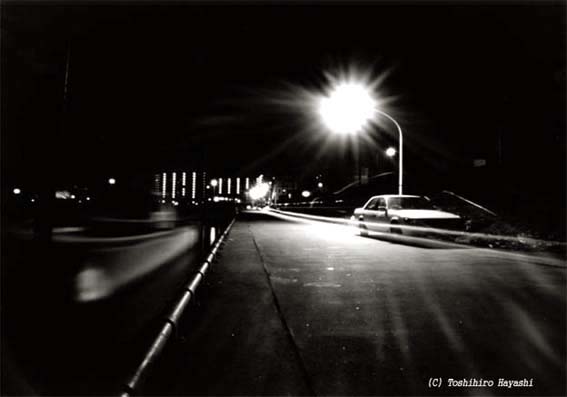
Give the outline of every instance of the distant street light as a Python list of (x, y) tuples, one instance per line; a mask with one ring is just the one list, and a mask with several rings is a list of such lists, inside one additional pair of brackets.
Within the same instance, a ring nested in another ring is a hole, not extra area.
[(268, 183), (258, 183), (258, 184), (251, 188), (249, 192), (249, 195), (251, 199), (255, 201), (265, 197), (268, 194), (270, 186)]
[(395, 119), (383, 111), (379, 109), (372, 88), (367, 84), (361, 81), (354, 81), (354, 78), (336, 82), (330, 91), (327, 95), (318, 98), (318, 113), (324, 125), (333, 132), (339, 134), (358, 134), (366, 130), (375, 120), (377, 115), (383, 115), (394, 123), (399, 133), (399, 170), (398, 193), (403, 195), (403, 140), (402, 129)]
[(17, 195), (21, 194), (21, 189), (17, 188), (14, 188), (13, 190), (13, 194)]
[(323, 183), (321, 182), (319, 182), (318, 185), (319, 188), (322, 188), (323, 187)]
[(213, 196), (217, 195), (216, 194), (216, 188), (218, 185), (218, 180), (216, 179), (212, 179), (210, 182), (210, 184), (213, 188)]
[(391, 157), (395, 156), (397, 152), (395, 148), (391, 147), (387, 149), (386, 152), (385, 152), (387, 156)]
[(109, 178), (108, 180), (108, 184), (112, 185), (116, 184), (116, 179), (114, 178)]

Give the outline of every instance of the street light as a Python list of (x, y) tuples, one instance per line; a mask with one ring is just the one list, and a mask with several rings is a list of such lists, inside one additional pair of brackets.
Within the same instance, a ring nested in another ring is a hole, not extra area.
[(330, 92), (326, 95), (318, 98), (318, 113), (324, 125), (333, 132), (339, 134), (358, 134), (366, 130), (375, 120), (377, 115), (381, 115), (392, 121), (395, 125), (399, 134), (399, 170), (398, 193), (403, 195), (403, 136), (401, 127), (393, 117), (378, 108), (377, 101), (374, 96), (372, 87), (363, 82), (349, 79), (335, 83)]
[(387, 149), (385, 153), (386, 153), (387, 156), (391, 157), (395, 156), (395, 155), (397, 152), (395, 148), (391, 147)]
[(218, 181), (216, 179), (212, 179), (210, 182), (210, 184), (213, 188), (213, 196), (217, 195), (216, 194), (216, 188), (218, 184)]

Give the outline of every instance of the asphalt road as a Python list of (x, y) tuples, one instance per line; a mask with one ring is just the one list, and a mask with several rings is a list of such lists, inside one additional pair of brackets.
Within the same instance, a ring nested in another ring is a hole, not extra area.
[[(250, 213), (242, 215), (233, 228), (220, 260), (207, 277), (207, 283), (198, 294), (198, 305), (192, 307), (178, 331), (179, 340), (169, 346), (140, 393), (166, 395), (557, 395), (566, 395), (566, 274), (565, 263), (546, 261), (484, 249), (447, 247), (386, 238), (356, 236), (349, 230), (329, 224), (286, 221), (267, 214)], [(449, 387), (449, 380), (494, 381), (491, 387)], [(511, 388), (498, 386), (499, 379), (527, 380), (532, 386)], [(441, 387), (429, 387), (432, 378), (441, 379)]]

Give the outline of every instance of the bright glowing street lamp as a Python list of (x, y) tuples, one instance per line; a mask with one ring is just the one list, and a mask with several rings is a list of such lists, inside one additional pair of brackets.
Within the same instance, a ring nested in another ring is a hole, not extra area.
[(216, 194), (216, 189), (218, 185), (218, 180), (216, 179), (212, 179), (210, 182), (210, 186), (214, 187), (213, 188), (213, 196), (217, 195)]
[(394, 157), (397, 152), (395, 148), (391, 147), (387, 149), (386, 152), (385, 152), (388, 157)]
[(333, 132), (339, 134), (357, 134), (366, 130), (375, 120), (377, 115), (383, 115), (394, 123), (399, 133), (399, 168), (398, 193), (403, 195), (403, 136), (401, 127), (393, 117), (379, 109), (371, 87), (362, 82), (349, 80), (336, 83), (328, 95), (319, 98), (318, 107), (318, 113), (324, 125)]

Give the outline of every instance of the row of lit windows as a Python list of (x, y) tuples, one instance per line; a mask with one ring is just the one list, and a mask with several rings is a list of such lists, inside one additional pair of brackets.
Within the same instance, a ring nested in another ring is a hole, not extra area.
[[(187, 172), (181, 172), (181, 185), (178, 187), (178, 179), (177, 172), (168, 173), (164, 172), (155, 176), (155, 182), (156, 190), (161, 192), (162, 199), (167, 196), (167, 189), (169, 184), (172, 199), (176, 198), (180, 189), (181, 197), (187, 197), (188, 187), (187, 181), (188, 177)], [(250, 186), (250, 177), (243, 178), (238, 177), (234, 178), (217, 178), (217, 188), (213, 187), (213, 189), (218, 189), (218, 191), (214, 191), (213, 193), (233, 195), (231, 194), (239, 195), (242, 193), (241, 188), (241, 179), (244, 182), (245, 190), (249, 190)], [(195, 199), (197, 195), (197, 172), (191, 172), (190, 180), (191, 192), (191, 198)], [(206, 181), (206, 174), (203, 174), (204, 181)]]

